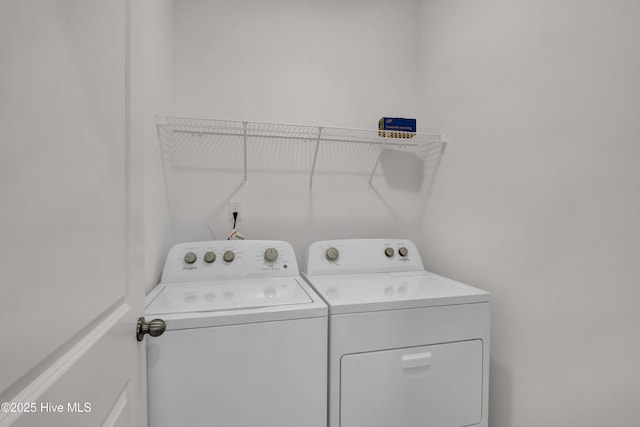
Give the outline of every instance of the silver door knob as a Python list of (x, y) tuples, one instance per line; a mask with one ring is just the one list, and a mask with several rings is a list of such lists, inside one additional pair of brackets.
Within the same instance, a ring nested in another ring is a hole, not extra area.
[(166, 329), (166, 323), (161, 319), (154, 319), (147, 323), (144, 317), (140, 317), (137, 322), (136, 333), (137, 341), (142, 341), (145, 334), (149, 334), (150, 336), (155, 337), (162, 335)]

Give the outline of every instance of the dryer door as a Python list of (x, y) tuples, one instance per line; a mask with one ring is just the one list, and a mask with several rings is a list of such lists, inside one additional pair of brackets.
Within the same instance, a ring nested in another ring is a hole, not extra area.
[(395, 425), (406, 427), (422, 426), (457, 427), (474, 425), (482, 421), (482, 370), (483, 344), (480, 339), (459, 342), (346, 355), (341, 358), (341, 427), (386, 427)]

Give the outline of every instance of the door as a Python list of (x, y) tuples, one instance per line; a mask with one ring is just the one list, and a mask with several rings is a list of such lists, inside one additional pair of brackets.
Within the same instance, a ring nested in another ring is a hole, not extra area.
[(458, 342), (345, 355), (341, 359), (341, 392), (340, 425), (344, 427), (383, 427), (395, 425), (407, 427), (429, 426), (448, 427), (462, 427), (478, 424), (482, 419), (482, 399), (483, 345), (481, 339)]
[(130, 7), (127, 0), (35, 0), (0, 2), (0, 397), (0, 426), (145, 426), (144, 345), (135, 341), (135, 323), (143, 308), (141, 220), (143, 211), (141, 205), (140, 149), (130, 118)]

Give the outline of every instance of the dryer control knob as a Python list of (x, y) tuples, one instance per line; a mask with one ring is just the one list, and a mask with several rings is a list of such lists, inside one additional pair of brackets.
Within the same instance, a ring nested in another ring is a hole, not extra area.
[(402, 247), (398, 249), (398, 252), (400, 256), (405, 257), (408, 255), (408, 249), (406, 247)]
[(329, 247), (325, 252), (325, 256), (328, 261), (332, 262), (336, 261), (339, 257), (339, 250), (333, 247)]
[(275, 262), (278, 257), (278, 253), (277, 249), (273, 248), (269, 248), (265, 250), (264, 255), (264, 260), (268, 262)]
[(184, 258), (184, 262), (187, 264), (193, 264), (197, 260), (197, 256), (196, 254), (192, 252), (189, 252), (185, 254)]
[(235, 259), (235, 255), (233, 251), (229, 250), (228, 250), (224, 252), (223, 257), (224, 261), (227, 262), (231, 262)]
[(394, 249), (389, 247), (387, 247), (384, 252), (387, 257), (389, 258), (393, 257), (394, 253)]
[(209, 264), (213, 263), (216, 259), (216, 256), (214, 252), (210, 251), (208, 252), (206, 252), (204, 256), (204, 261)]

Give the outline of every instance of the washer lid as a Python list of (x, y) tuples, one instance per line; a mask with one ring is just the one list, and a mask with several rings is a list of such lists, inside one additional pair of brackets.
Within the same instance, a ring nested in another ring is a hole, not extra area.
[(329, 306), (329, 313), (338, 314), (385, 310), (413, 308), (460, 304), (489, 302), (489, 293), (484, 291), (444, 277), (425, 271), (365, 274), (313, 276), (308, 278), (309, 282), (322, 297)]
[(160, 285), (159, 290), (149, 295), (149, 300), (145, 311), (147, 315), (162, 315), (201, 312), (223, 312), (244, 310), (258, 308), (312, 303), (312, 300), (295, 278), (270, 278), (268, 279), (258, 279), (236, 280), (204, 282), (179, 283)]

